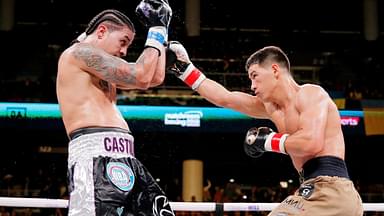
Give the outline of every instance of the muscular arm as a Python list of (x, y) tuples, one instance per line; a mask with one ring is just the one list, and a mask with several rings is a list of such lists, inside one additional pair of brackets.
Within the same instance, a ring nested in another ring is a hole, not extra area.
[(193, 65), (185, 48), (179, 41), (170, 41), (167, 54), (169, 58), (167, 67), (170, 71), (174, 72), (176, 76), (206, 99), (217, 106), (229, 108), (253, 117), (264, 118), (269, 118), (264, 105), (257, 97), (245, 93), (234, 91), (229, 91), (222, 85), (208, 78), (198, 69)]
[(104, 80), (116, 84), (119, 88), (132, 89), (138, 88), (141, 89), (146, 89), (151, 86), (151, 82), (155, 72), (158, 59), (158, 51), (154, 49), (145, 49), (141, 55), (135, 63), (129, 63), (120, 58), (109, 54), (100, 49), (96, 48), (89, 44), (84, 43), (80, 43), (73, 46), (71, 53), (76, 63), (81, 69), (90, 73)]
[(229, 91), (223, 86), (215, 81), (207, 78), (200, 85), (196, 90), (200, 95), (212, 103), (218, 106), (223, 107), (229, 108), (253, 117), (258, 118), (270, 118), (267, 114), (264, 106), (257, 97), (242, 92), (234, 91)]
[(156, 69), (152, 81), (151, 79), (150, 87), (158, 86), (159, 85), (163, 83), (165, 76), (165, 68), (166, 60), (165, 47), (160, 50), (161, 54), (158, 59)]
[(325, 129), (328, 117), (328, 108), (329, 104), (328, 97), (327, 93), (319, 87), (311, 86), (307, 86), (302, 89), (298, 96), (297, 106), (299, 113), (299, 129), (288, 137), (285, 142), (285, 148), (289, 155), (293, 156), (302, 157), (313, 156), (320, 152), (324, 146), (325, 138)]

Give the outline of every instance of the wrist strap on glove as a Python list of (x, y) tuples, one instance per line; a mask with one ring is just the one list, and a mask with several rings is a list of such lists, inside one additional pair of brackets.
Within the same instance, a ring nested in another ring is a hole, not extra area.
[(279, 153), (287, 154), (286, 150), (285, 149), (285, 140), (287, 139), (288, 135), (289, 134), (278, 133), (272, 132), (272, 133), (268, 135), (267, 139), (264, 146), (266, 151), (271, 151)]
[(161, 55), (161, 51), (160, 50), (164, 47), (165, 47), (168, 35), (167, 33), (167, 29), (164, 27), (160, 26), (157, 26), (149, 28), (147, 36), (147, 39), (145, 43), (145, 48), (150, 47), (157, 49), (159, 52), (159, 56)]
[(195, 91), (206, 78), (206, 76), (191, 63), (187, 66), (187, 67), (184, 73), (179, 76), (180, 79), (182, 80), (190, 87)]

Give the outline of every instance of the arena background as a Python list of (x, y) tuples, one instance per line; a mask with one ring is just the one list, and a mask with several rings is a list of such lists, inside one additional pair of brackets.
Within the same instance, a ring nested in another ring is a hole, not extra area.
[[(308, 82), (322, 85), (336, 102), (344, 119), (343, 127), (346, 143), (346, 161), (352, 179), (358, 187), (364, 202), (384, 202), (384, 175), (382, 171), (384, 143), (384, 67), (383, 54), (384, 4), (377, 0), (329, 1), (269, 1), (169, 0), (174, 12), (168, 39), (183, 42), (196, 66), (203, 70), (207, 76), (234, 90), (249, 91), (249, 82), (243, 66), (247, 56), (265, 45), (278, 45), (289, 54), (295, 78), (300, 83)], [(35, 1), (19, 0), (1, 0), (0, 17), (0, 50), (1, 54), (0, 85), (0, 196), (65, 198), (66, 194), (61, 189), (66, 186), (66, 155), (67, 140), (60, 117), (28, 116), (21, 108), (28, 108), (30, 104), (56, 104), (55, 81), (58, 55), (68, 46), (69, 42), (82, 32), (89, 21), (95, 14), (106, 8), (116, 8), (126, 13), (133, 21), (137, 30), (136, 39), (128, 51), (127, 61), (135, 61), (143, 48), (146, 32), (134, 15), (134, 9), (139, 1), (107, 0), (84, 1), (44, 0)], [(272, 194), (284, 194), (279, 184), (286, 181), (294, 189), (298, 184), (298, 177), (288, 157), (275, 154), (267, 154), (257, 159), (247, 158), (242, 148), (245, 131), (251, 126), (272, 125), (269, 121), (243, 118), (231, 119), (225, 115), (210, 121), (202, 118), (200, 127), (183, 127), (179, 125), (165, 125), (162, 118), (153, 119), (126, 117), (136, 138), (136, 155), (144, 163), (173, 201), (181, 200), (182, 162), (188, 159), (198, 159), (204, 161), (204, 184), (211, 182), (210, 193), (213, 199), (216, 187), (223, 188), (227, 201), (278, 201), (282, 197)], [(146, 91), (119, 91), (119, 106), (158, 106), (177, 114), (174, 108), (193, 110), (214, 108), (213, 114), (221, 110), (201, 98), (169, 73), (163, 85)], [(33, 211), (37, 215), (51, 215), (55, 212)], [(251, 193), (256, 186), (258, 195)]]

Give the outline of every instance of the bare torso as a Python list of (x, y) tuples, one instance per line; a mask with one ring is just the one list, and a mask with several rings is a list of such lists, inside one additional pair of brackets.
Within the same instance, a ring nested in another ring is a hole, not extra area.
[[(321, 150), (315, 155), (308, 155), (303, 157), (295, 155), (290, 155), (294, 166), (296, 170), (300, 171), (304, 163), (308, 160), (315, 157), (328, 155), (329, 156), (335, 156), (344, 159), (345, 145), (340, 122), (340, 118), (338, 110), (336, 106), (330, 98), (328, 98), (326, 103), (328, 108), (325, 126), (325, 130), (324, 135), (322, 142)], [(298, 103), (303, 103), (299, 101), (295, 101), (295, 103), (291, 103), (285, 110), (281, 110), (270, 104), (266, 106), (267, 111), (270, 115), (272, 120), (280, 133), (284, 133), (293, 134), (299, 130), (303, 126), (300, 123), (301, 112), (298, 108)], [(311, 104), (300, 104), (306, 106), (311, 106)]]
[(91, 126), (110, 127), (116, 127), (128, 129), (128, 125), (120, 113), (116, 105), (116, 86), (100, 79), (87, 72), (82, 70), (75, 65), (68, 62), (70, 58), (65, 56), (65, 52), (60, 60), (57, 78), (57, 95), (62, 115), (62, 117), (67, 133), (68, 134), (74, 130), (79, 128)]

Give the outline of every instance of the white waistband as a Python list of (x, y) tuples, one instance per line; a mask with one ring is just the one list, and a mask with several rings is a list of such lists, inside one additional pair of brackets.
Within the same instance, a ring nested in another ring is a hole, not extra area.
[(105, 156), (117, 158), (126, 157), (134, 157), (134, 140), (133, 136), (127, 133), (118, 132), (110, 131), (105, 132), (101, 132), (83, 135), (71, 141), (70, 141), (68, 149), (68, 165), (71, 165), (75, 162), (81, 160), (88, 160), (98, 156)]

